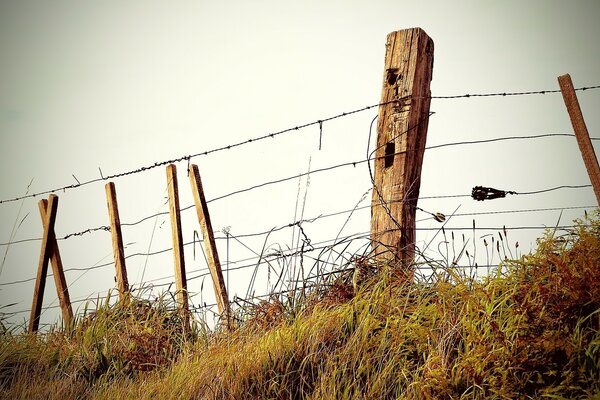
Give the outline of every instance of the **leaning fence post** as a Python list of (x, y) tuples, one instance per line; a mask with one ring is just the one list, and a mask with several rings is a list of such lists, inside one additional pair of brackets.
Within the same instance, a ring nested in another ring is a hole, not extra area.
[(43, 206), (46, 210), (46, 217), (43, 221), (43, 235), (37, 274), (29, 323), (29, 332), (32, 333), (38, 330), (45, 287), (49, 259), (51, 255), (53, 246), (52, 245), (55, 239), (54, 227), (56, 218), (58, 203), (58, 197), (52, 193), (49, 197), (48, 206)]
[(123, 299), (126, 294), (129, 290), (128, 280), (124, 252), (123, 243), (120, 220), (115, 186), (113, 182), (108, 182), (105, 186), (110, 222), (111, 230), (113, 252), (115, 264), (116, 276), (120, 299)]
[(215, 294), (220, 315), (225, 318), (227, 329), (231, 329), (231, 315), (226, 286), (224, 281), (219, 258), (213, 232), (210, 216), (207, 205), (197, 164), (191, 164), (189, 172), (189, 176), (196, 207), (199, 222), (202, 231), (209, 269), (212, 277)]
[(432, 77), (434, 45), (432, 40), (421, 28), (413, 28), (390, 33), (387, 37), (383, 85), (378, 118), (378, 135), (375, 153), (372, 204), (371, 235), (373, 253), (377, 262), (404, 266), (410, 274), (414, 257), (415, 235), (415, 215), (420, 186), (420, 178), (426, 140), (429, 115), (430, 97), (430, 82)]
[[(73, 314), (69, 294), (58, 245), (55, 235), (50, 242), (51, 249), (50, 262), (52, 267), (55, 284), (60, 307), (62, 312), (63, 320), (65, 326), (69, 326), (72, 320)], [(42, 225), (43, 225), (47, 216), (48, 200), (43, 199), (38, 202)]]
[(171, 221), (175, 274), (178, 305), (183, 319), (184, 319), (186, 328), (189, 327), (189, 316), (188, 297), (183, 245), (180, 211), (178, 189), (176, 167), (174, 164), (169, 164), (166, 169), (167, 173), (168, 189)]
[(563, 97), (576, 137), (582, 156), (585, 165), (597, 199), (598, 204), (600, 205), (600, 168), (585, 122), (574, 88), (570, 74), (566, 74), (558, 77), (559, 83)]

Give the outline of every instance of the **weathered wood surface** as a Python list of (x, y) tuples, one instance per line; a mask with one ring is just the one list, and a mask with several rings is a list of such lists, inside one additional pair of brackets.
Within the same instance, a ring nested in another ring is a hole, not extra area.
[(558, 77), (558, 81), (561, 89), (562, 94), (576, 137), (582, 156), (585, 165), (597, 199), (598, 204), (600, 205), (600, 168), (585, 122), (571, 78), (569, 73)]
[(123, 242), (118, 206), (116, 191), (115, 186), (113, 182), (108, 182), (105, 186), (110, 222), (112, 241), (113, 253), (115, 264), (116, 277), (120, 298), (123, 298), (129, 290), (128, 280), (125, 260)]
[[(62, 261), (55, 235), (49, 241), (49, 246), (51, 246), (50, 265), (51, 263), (58, 298), (63, 318), (64, 325), (67, 326), (71, 323), (73, 316), (73, 312), (65, 276), (64, 273)], [(47, 218), (48, 200), (43, 199), (38, 202), (42, 224), (43, 226)]]
[(51, 194), (48, 201), (48, 205), (43, 207), (46, 209), (46, 217), (43, 224), (43, 235), (39, 260), (36, 281), (34, 290), (32, 306), (29, 323), (29, 332), (32, 333), (38, 330), (45, 287), (48, 265), (53, 248), (52, 244), (55, 239), (54, 227), (56, 218), (58, 203), (58, 196)]
[(206, 201), (199, 172), (197, 165), (190, 165), (189, 176), (196, 207), (199, 222), (202, 231), (208, 264), (212, 279), (219, 312), (226, 324), (229, 330), (231, 327), (231, 321), (230, 308), (226, 286), (224, 281), (214, 236), (212, 225), (208, 208)]
[(409, 265), (414, 259), (415, 227), (415, 215), (420, 186), (420, 178), (427, 133), (430, 102), (430, 82), (432, 78), (434, 45), (432, 40), (421, 28), (413, 28), (390, 33), (387, 37), (383, 86), (378, 118), (378, 134), (374, 165), (374, 183), (372, 200), (371, 241), (376, 262)]
[(183, 317), (186, 322), (186, 327), (189, 322), (189, 308), (186, 273), (185, 266), (180, 209), (176, 166), (173, 164), (169, 164), (166, 169), (167, 175), (169, 203), (171, 222), (173, 246), (174, 263), (177, 295), (176, 296), (178, 305)]

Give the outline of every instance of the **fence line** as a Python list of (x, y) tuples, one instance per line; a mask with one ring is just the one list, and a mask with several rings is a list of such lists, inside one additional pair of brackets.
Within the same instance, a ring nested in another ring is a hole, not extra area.
[[(531, 191), (523, 191), (511, 193), (517, 195), (528, 195), (539, 194), (564, 189), (579, 189), (591, 187), (591, 184), (584, 184), (580, 185), (563, 185)], [(66, 240), (72, 237), (81, 236), (87, 233), (99, 231), (110, 231), (110, 227), (105, 226), (94, 228), (89, 228), (83, 231), (69, 234), (61, 238), (57, 238), (57, 240)], [(461, 198), (472, 197), (472, 194), (448, 194), (442, 195), (419, 196), (419, 200), (425, 200), (445, 198)], [(145, 221), (156, 217), (169, 215), (169, 212), (159, 212), (146, 217), (133, 223), (122, 223), (121, 226), (135, 226)], [(7, 246), (42, 240), (42, 238), (28, 238), (0, 243), (0, 246)], [(300, 177), (296, 175), (291, 177), (285, 178), (275, 181), (268, 182), (252, 187), (254, 189), (269, 185), (270, 184), (282, 181), (286, 181)], [(243, 189), (221, 196), (207, 202), (215, 201), (221, 198), (228, 197), (241, 192), (253, 190), (249, 188)], [(567, 206), (559, 209), (591, 208), (588, 206)], [(352, 209), (333, 213), (333, 214), (323, 216), (325, 217), (337, 215), (355, 210)], [(181, 208), (181, 212), (191, 209), (194, 205)], [(295, 222), (278, 228), (278, 230), (296, 224)], [(405, 200), (391, 200), (387, 203), (401, 202)], [(370, 208), (370, 205), (357, 208), (356, 210)], [(216, 240), (220, 240), (225, 239), (222, 237), (215, 237)], [(305, 176), (311, 173), (302, 173), (300, 175)], [(248, 234), (244, 236), (253, 236), (256, 234)], [(213, 232), (218, 234), (218, 231)], [(315, 217), (320, 218), (321, 216)]]
[[(557, 229), (562, 230), (573, 229), (577, 225), (562, 225), (560, 226), (524, 226), (480, 227), (476, 226), (464, 227), (443, 227), (447, 231), (489, 231), (534, 230)], [(530, 212), (553, 211), (559, 211), (569, 209), (592, 209), (596, 206), (576, 206), (572, 207), (565, 207), (545, 208), (525, 210), (511, 210), (490, 212), (464, 213), (454, 214), (453, 217), (500, 214)], [(263, 236), (269, 233), (286, 228), (297, 226), (299, 223), (292, 223), (287, 225), (279, 227), (275, 227), (268, 231), (257, 233), (235, 235), (229, 234), (233, 238), (241, 238), (257, 236)], [(89, 267), (74, 267), (64, 269), (64, 272), (84, 272), (115, 265), (113, 261), (96, 265)], [(173, 250), (172, 246), (157, 251), (144, 253), (135, 253), (125, 256), (126, 259), (143, 256), (146, 257), (167, 253)], [(36, 277), (8, 282), (0, 283), (0, 287), (7, 286), (35, 281)], [(274, 254), (269, 254), (232, 261), (228, 264), (234, 264), (273, 256)], [(442, 228), (426, 227), (417, 227), (416, 231), (437, 231)], [(203, 240), (199, 239), (183, 243), (184, 247), (198, 243), (203, 243)], [(164, 277), (148, 280), (143, 283), (152, 282), (170, 278), (170, 275)], [(208, 271), (208, 267), (204, 268), (187, 271), (188, 273), (197, 272), (205, 270)], [(336, 241), (335, 239), (329, 239), (314, 244), (319, 244)], [(312, 220), (303, 220), (308, 223), (315, 221), (320, 218), (318, 216)], [(231, 271), (239, 268), (223, 268), (224, 271)], [(371, 205), (348, 211), (370, 208)], [(216, 240), (226, 240), (226, 237), (215, 237)], [(370, 234), (370, 232), (362, 232), (357, 235), (363, 235)], [(300, 246), (289, 249), (297, 251)], [(326, 216), (339, 215), (342, 213), (335, 213)], [(351, 235), (341, 239), (349, 238), (355, 235)], [(290, 257), (289, 255), (274, 258)], [(50, 272), (47, 277), (54, 276)], [(188, 281), (193, 279), (188, 277)], [(305, 252), (314, 251), (310, 250)]]
[[(300, 247), (288, 249), (288, 253), (272, 253), (230, 262), (230, 265), (258, 259), (259, 263), (250, 263), (238, 266), (222, 268), (226, 271), (232, 271), (261, 267), (260, 260), (264, 260), (270, 268), (269, 261), (273, 261), (307, 254), (320, 250), (327, 250), (344, 243), (347, 240), (365, 239), (370, 240), (371, 233), (370, 231), (322, 241), (314, 244), (324, 244), (330, 242), (334, 244), (317, 247), (312, 246), (307, 251)], [(524, 226), (510, 227), (472, 227), (450, 228), (417, 228), (417, 230), (436, 231), (444, 230), (449, 231), (468, 231), (487, 230), (500, 232), (502, 231), (530, 229), (548, 229), (565, 230), (574, 229), (578, 225), (562, 225), (564, 226), (540, 227), (528, 227)], [(296, 288), (245, 298), (236, 298), (247, 302), (254, 300), (294, 292)], [(187, 275), (196, 272), (203, 272), (198, 275), (187, 278), (187, 282), (210, 276), (209, 267), (187, 271)], [(449, 268), (460, 269), (497, 268), (501, 264), (475, 265), (453, 265)], [(96, 292), (71, 301), (71, 303), (81, 303), (87, 301), (93, 301), (93, 298), (103, 299), (103, 292)], [(353, 267), (341, 270), (335, 270), (306, 277), (307, 280), (342, 273)], [(19, 311), (9, 312), (0, 312), (0, 315), (7, 316), (30, 312), (27, 308)], [(175, 285), (174, 281), (140, 288), (156, 288)], [(433, 270), (442, 268), (429, 265), (419, 265), (415, 269), (422, 270)], [(147, 280), (145, 284), (171, 278), (174, 276), (168, 276)], [(43, 311), (60, 308), (60, 305), (50, 305), (42, 307)], [(455, 214), (455, 216), (478, 215), (483, 213), (467, 213), (465, 214)], [(309, 257), (317, 263), (327, 263), (319, 258)], [(196, 311), (207, 306), (201, 307), (195, 306), (190, 308)], [(549, 209), (538, 209), (542, 211), (549, 210), (559, 210), (563, 208), (553, 208)], [(14, 303), (3, 307), (10, 307), (22, 303)], [(172, 250), (171, 248), (153, 254), (157, 254)], [(199, 292), (189, 296), (192, 298), (202, 293)], [(333, 266), (341, 267), (341, 264), (329, 263)], [(113, 265), (112, 262), (101, 266)], [(76, 269), (85, 271), (93, 268), (86, 269)], [(286, 272), (282, 269), (281, 276)], [(572, 207), (576, 209), (585, 207)], [(108, 292), (114, 291), (112, 287)], [(191, 241), (184, 245), (192, 244)], [(147, 254), (135, 254), (131, 256)], [(215, 303), (208, 306), (216, 306)], [(512, 211), (501, 211), (503, 213)], [(524, 212), (528, 210), (520, 210)], [(492, 212), (488, 214), (496, 214)]]
[[(249, 237), (262, 236), (288, 228), (302, 228), (302, 223), (312, 223), (325, 218), (346, 214), (359, 210), (369, 209), (372, 205), (368, 205), (321, 215), (311, 219), (303, 219), (266, 231), (237, 235), (228, 234), (214, 239), (223, 240), (233, 238), (258, 256), (229, 262), (224, 271), (233, 271), (255, 267), (255, 271), (266, 263), (267, 268), (272, 269), (271, 263), (303, 255), (316, 262), (310, 270), (311, 272), (318, 263), (339, 267), (343, 265), (312, 257), (308, 254), (321, 250), (321, 255), (326, 251), (334, 252), (334, 247), (349, 244), (355, 240), (370, 239), (372, 232), (364, 232), (322, 241), (312, 244), (309, 238), (303, 233), (302, 244), (284, 251), (277, 251), (259, 255), (238, 239)], [(321, 130), (324, 122), (343, 117), (396, 101), (377, 104), (337, 115), (244, 141), (171, 160), (159, 162), (130, 171), (107, 176), (101, 174), (101, 178), (44, 192), (30, 194), (12, 199), (0, 200), (0, 204), (16, 201), (62, 190), (72, 189), (89, 184), (114, 178), (138, 173), (175, 162), (188, 161), (192, 158), (226, 150), (270, 138), (318, 124)], [(266, 182), (231, 192), (211, 199), (207, 203), (215, 202), (239, 194), (251, 191), (318, 173), (369, 162), (376, 158), (367, 157), (366, 159), (342, 163)], [(475, 145), (503, 141), (536, 139), (552, 137), (576, 137), (568, 133), (547, 133), (536, 135), (503, 137), (481, 140), (453, 142), (429, 146), (424, 149), (431, 150), (452, 146)], [(552, 226), (476, 227), (468, 227), (416, 228), (417, 231), (503, 231), (514, 230), (556, 229), (565, 230), (573, 229), (575, 225)], [(560, 207), (454, 214), (451, 217), (516, 213), (537, 212), (596, 208), (592, 206), (568, 206)], [(562, 92), (559, 90), (548, 91), (470, 94), (453, 96), (431, 96), (430, 99), (452, 99), (478, 97), (535, 95)], [(578, 189), (592, 187), (588, 185), (563, 185), (539, 190), (520, 192), (511, 191), (506, 193), (518, 195), (532, 195), (564, 189)], [(103, 226), (69, 234), (57, 240), (63, 240), (98, 231), (110, 231), (110, 227)], [(151, 252), (130, 254), (124, 259), (142, 256), (149, 257), (173, 251), (173, 247)], [(187, 273), (201, 273), (186, 279), (190, 281), (210, 276), (208, 267), (188, 271)], [(65, 269), (64, 272), (73, 271), (87, 271), (114, 265), (112, 262), (86, 267)], [(470, 193), (456, 195), (439, 195), (418, 197), (421, 200), (430, 199), (472, 197)], [(121, 226), (134, 226), (152, 218), (169, 214), (169, 212), (152, 214), (132, 223), (122, 223)], [(40, 238), (1, 242), (0, 246), (4, 246), (42, 240)], [(277, 295), (295, 290), (295, 288), (283, 291), (274, 292), (261, 296), (246, 297), (244, 301)], [(0, 284), (4, 286), (34, 281), (36, 277)], [(173, 278), (172, 275), (141, 282), (141, 285)], [(100, 292), (71, 301), (79, 304), (103, 292)], [(317, 268), (317, 275), (309, 275), (308, 280), (341, 272), (331, 271), (319, 275)], [(15, 315), (29, 310), (12, 312), (0, 312), (0, 316)], [(150, 286), (154, 288), (172, 285), (173, 281)], [(204, 241), (195, 239), (182, 245), (187, 246)], [(582, 90), (599, 89), (599, 85), (575, 89)], [(288, 267), (289, 278), (299, 272)], [(258, 263), (234, 265), (258, 259)], [(286, 272), (286, 265), (282, 266), (280, 280)], [(57, 305), (41, 308), (45, 310), (61, 307)], [(477, 268), (477, 266), (457, 266), (457, 268)], [(0, 308), (11, 307), (20, 303), (14, 303)], [(181, 209), (183, 211), (193, 208), (192, 205)], [(337, 260), (342, 256), (347, 247), (338, 255)], [(391, 202), (404, 202), (401, 198)], [(435, 215), (427, 211), (418, 209), (424, 213)], [(431, 269), (436, 267), (430, 266), (424, 269)], [(191, 298), (202, 293), (195, 293)], [(590, 138), (595, 141), (600, 138)], [(195, 310), (200, 309), (194, 305)]]

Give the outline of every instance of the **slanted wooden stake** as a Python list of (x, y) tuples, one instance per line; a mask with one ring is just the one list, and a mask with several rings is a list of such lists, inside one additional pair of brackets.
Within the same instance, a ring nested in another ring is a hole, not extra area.
[(178, 305), (187, 327), (189, 326), (189, 314), (188, 297), (186, 276), (183, 244), (181, 223), (178, 190), (176, 166), (173, 164), (167, 165), (167, 178), (171, 221), (173, 245), (174, 262)]
[[(52, 235), (52, 237), (49, 241), (49, 245), (51, 248), (50, 262), (53, 270), (53, 274), (60, 306), (62, 313), (64, 325), (67, 326), (71, 323), (73, 316), (72, 308), (62, 262), (57, 241), (55, 235)], [(47, 218), (48, 200), (43, 199), (38, 202), (42, 225), (43, 225)]]
[(129, 292), (129, 287), (124, 252), (123, 243), (120, 220), (115, 186), (113, 182), (109, 182), (105, 186), (111, 228), (112, 242), (115, 265), (117, 284), (120, 298), (123, 299), (125, 295)]
[(226, 322), (228, 329), (231, 329), (231, 322), (230, 309), (226, 287), (224, 281), (218, 254), (215, 242), (212, 226), (198, 168), (198, 166), (193, 164), (190, 168), (189, 175), (195, 202), (198, 218), (201, 228), (209, 267), (211, 274), (219, 312)]
[(55, 238), (54, 227), (56, 218), (58, 203), (58, 197), (52, 193), (49, 197), (47, 206), (44, 206), (46, 213), (43, 223), (44, 229), (35, 287), (34, 290), (32, 306), (29, 323), (29, 332), (32, 333), (38, 330), (45, 287), (49, 259), (51, 255)]
[(378, 118), (378, 129), (372, 202), (371, 239), (376, 262), (403, 266), (412, 272), (410, 265), (414, 259), (415, 227), (415, 215), (420, 186), (420, 178), (428, 124), (430, 100), (430, 82), (432, 77), (434, 44), (432, 39), (420, 28), (413, 28), (390, 33), (387, 37), (383, 86)]
[(558, 80), (566, 107), (571, 121), (582, 156), (585, 165), (597, 199), (598, 204), (600, 205), (600, 167), (589, 135), (570, 75), (566, 74), (558, 77)]

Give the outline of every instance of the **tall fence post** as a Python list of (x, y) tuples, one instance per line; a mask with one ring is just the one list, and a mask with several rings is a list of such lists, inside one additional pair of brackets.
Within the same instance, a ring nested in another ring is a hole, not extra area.
[(572, 80), (569, 73), (558, 77), (558, 81), (561, 89), (562, 94), (576, 137), (582, 156), (585, 165), (597, 199), (598, 204), (600, 205), (600, 168), (585, 122), (573, 85)]
[(212, 225), (205, 197), (199, 172), (197, 165), (191, 164), (189, 172), (189, 176), (196, 207), (199, 222), (202, 231), (209, 269), (212, 277), (215, 294), (220, 315), (225, 319), (227, 329), (231, 329), (231, 315), (226, 286), (224, 282), (221, 266), (215, 242)]
[(58, 203), (58, 197), (52, 193), (49, 197), (47, 206), (43, 205), (46, 211), (45, 217), (43, 221), (43, 235), (36, 280), (33, 297), (32, 307), (30, 317), (28, 329), (30, 333), (38, 332), (39, 322), (45, 288), (48, 265), (51, 255), (53, 246), (52, 245), (55, 239), (54, 227), (56, 218)]
[[(49, 245), (51, 246), (50, 263), (52, 267), (57, 294), (63, 318), (64, 325), (69, 326), (72, 320), (73, 316), (72, 308), (62, 262), (58, 246), (55, 235), (53, 235), (52, 239), (49, 240)], [(48, 200), (43, 199), (38, 202), (42, 224), (43, 226), (47, 218)]]
[(169, 164), (166, 169), (167, 175), (168, 189), (171, 221), (173, 245), (174, 262), (177, 296), (177, 301), (183, 319), (184, 319), (186, 328), (189, 328), (189, 313), (187, 284), (185, 267), (183, 243), (180, 212), (177, 178), (176, 166), (173, 164)]
[(120, 299), (123, 299), (129, 291), (127, 272), (126, 268), (122, 236), (120, 220), (115, 186), (113, 182), (108, 182), (105, 186), (111, 229), (112, 243), (117, 283)]
[(414, 259), (415, 233), (415, 216), (420, 187), (420, 178), (428, 125), (430, 101), (430, 82), (432, 78), (434, 42), (421, 28), (413, 28), (390, 33), (387, 37), (383, 85), (378, 117), (378, 129), (377, 146), (375, 151), (373, 192), (372, 197), (371, 240), (376, 262), (403, 266), (412, 273), (410, 265)]

